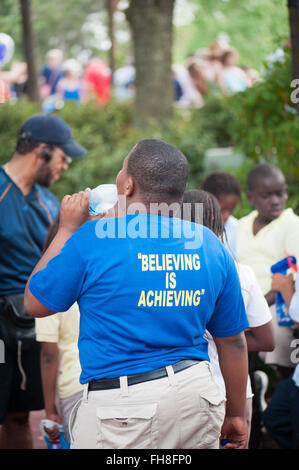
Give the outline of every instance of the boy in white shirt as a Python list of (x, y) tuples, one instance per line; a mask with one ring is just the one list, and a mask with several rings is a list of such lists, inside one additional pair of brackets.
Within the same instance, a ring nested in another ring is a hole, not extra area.
[(285, 177), (279, 168), (271, 164), (258, 164), (248, 173), (247, 180), (248, 191), (247, 196), (250, 203), (255, 209), (247, 216), (240, 219), (237, 229), (237, 256), (239, 261), (250, 266), (254, 272), (272, 313), (276, 345), (274, 351), (265, 354), (264, 359), (265, 363), (273, 365), (279, 373), (279, 380), (292, 374), (294, 366), (290, 359), (290, 347), (294, 331), (292, 327), (278, 325), (276, 318), (275, 293), (272, 289), (271, 266), (286, 257), (287, 254), (299, 258), (299, 218), (290, 208), (284, 209), (288, 197)]
[[(258, 284), (252, 269), (248, 266), (236, 262), (244, 302), (250, 328), (245, 333), (248, 350), (249, 352), (266, 351), (271, 351), (274, 347), (274, 338), (272, 328), (272, 317), (269, 308)], [(222, 239), (223, 233), (223, 221), (220, 210), (220, 207), (216, 199), (212, 194), (205, 191), (195, 190), (185, 191), (183, 202), (192, 204), (191, 211), (191, 221), (194, 221), (195, 213), (194, 205), (197, 203), (203, 204), (203, 218), (202, 223), (213, 231), (218, 237)], [(220, 367), (218, 357), (216, 346), (212, 337), (207, 330), (204, 335), (209, 342), (208, 351), (211, 363), (214, 379), (221, 389), (225, 391), (225, 386)], [(252, 392), (250, 378), (248, 375), (247, 390), (246, 416), (248, 427), (248, 435), (250, 435), (250, 428), (252, 413)]]
[(223, 242), (225, 246), (235, 259), (237, 259), (236, 250), (236, 234), (238, 219), (232, 215), (241, 198), (241, 189), (238, 181), (232, 174), (225, 172), (215, 171), (206, 176), (201, 186), (201, 189), (210, 193), (215, 196), (219, 204), (224, 225)]

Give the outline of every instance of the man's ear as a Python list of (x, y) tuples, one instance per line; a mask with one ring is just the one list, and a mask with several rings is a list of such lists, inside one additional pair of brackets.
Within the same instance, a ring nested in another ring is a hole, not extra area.
[(34, 153), (36, 160), (43, 160), (44, 162), (43, 152), (45, 152), (47, 148), (47, 145), (45, 143), (41, 143), (38, 147), (34, 148), (33, 152), (31, 153)]
[(135, 184), (133, 179), (130, 175), (125, 182), (124, 192), (124, 196), (129, 197), (131, 197), (135, 191)]

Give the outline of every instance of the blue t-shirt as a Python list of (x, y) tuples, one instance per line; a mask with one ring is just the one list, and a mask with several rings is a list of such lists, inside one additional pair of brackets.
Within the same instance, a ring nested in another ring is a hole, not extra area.
[(18, 186), (11, 180), (2, 167), (0, 167), (0, 297), (6, 295), (24, 292), (26, 284), (31, 273), (41, 256), (43, 246), (50, 224), (58, 214), (60, 205), (58, 199), (49, 191), (45, 188), (39, 185), (35, 184), (28, 195), (24, 196)]
[(234, 261), (214, 234), (207, 228), (181, 219), (142, 214), (125, 216), (117, 219), (104, 219), (88, 222), (73, 234), (57, 256), (48, 262), (47, 266), (32, 277), (29, 288), (33, 295), (48, 309), (58, 312), (66, 311), (77, 300), (80, 310), (79, 352), (82, 371), (80, 382), (85, 383), (94, 379), (136, 374), (156, 369), (181, 360), (196, 358), (209, 361), (207, 341), (202, 337), (206, 328), (215, 336), (223, 337), (237, 334), (249, 327)]
[(59, 81), (64, 75), (63, 71), (60, 68), (56, 69), (51, 69), (48, 65), (44, 65), (41, 70), (41, 74), (45, 79), (46, 84), (50, 86), (51, 87), (51, 91), (50, 93), (51, 95), (56, 93), (56, 91), (57, 85)]
[(63, 92), (63, 100), (66, 101), (71, 101), (80, 102), (81, 98), (81, 89), (79, 88), (77, 88), (72, 90), (64, 89)]

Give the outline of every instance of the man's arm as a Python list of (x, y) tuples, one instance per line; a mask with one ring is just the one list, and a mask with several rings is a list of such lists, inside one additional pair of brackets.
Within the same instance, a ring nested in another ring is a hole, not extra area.
[(265, 293), (265, 298), (268, 304), (268, 306), (271, 306), (275, 304), (276, 300), (276, 296), (274, 291), (272, 290), (270, 291), (266, 294)]
[(274, 334), (272, 322), (271, 320), (263, 325), (256, 327), (252, 327), (245, 331), (245, 335), (247, 343), (248, 352), (273, 351), (275, 344)]
[(30, 315), (34, 317), (43, 317), (51, 315), (57, 313), (47, 308), (32, 295), (29, 288), (30, 281), (33, 275), (46, 267), (47, 263), (59, 253), (66, 242), (70, 237), (73, 234), (63, 229), (63, 227), (58, 229), (58, 231), (55, 237), (52, 242), (39, 261), (31, 274), (27, 282), (25, 290), (24, 300), (24, 304), (26, 311)]
[(220, 368), (225, 382), (227, 402), (226, 407), (226, 414), (220, 437), (225, 437), (230, 440), (230, 443), (226, 444), (225, 448), (234, 448), (239, 449), (247, 447), (248, 433), (247, 424), (245, 418), (246, 390), (248, 375), (248, 355), (246, 341), (244, 332), (228, 337), (213, 337), (218, 351)]
[(30, 281), (33, 275), (46, 267), (48, 262), (57, 255), (70, 237), (79, 227), (89, 219), (89, 196), (90, 190), (86, 190), (86, 191), (75, 194), (71, 196), (67, 195), (62, 200), (59, 218), (59, 226), (57, 234), (39, 261), (28, 279), (25, 290), (24, 302), (25, 308), (29, 315), (36, 317), (44, 317), (54, 314), (55, 312), (47, 308), (30, 292), (29, 287)]

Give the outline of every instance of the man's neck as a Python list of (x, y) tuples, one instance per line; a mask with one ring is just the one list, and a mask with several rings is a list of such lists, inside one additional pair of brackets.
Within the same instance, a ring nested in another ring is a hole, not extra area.
[[(131, 214), (135, 214), (137, 213), (141, 214), (158, 215), (166, 217), (181, 217), (181, 205), (178, 203), (166, 204), (168, 203), (155, 203), (145, 204), (141, 202), (134, 202), (134, 204), (128, 205), (126, 213), (127, 215)], [(121, 214), (124, 215), (125, 213)]]
[(6, 163), (3, 167), (5, 171), (10, 178), (19, 188), (24, 195), (29, 194), (35, 182), (34, 176), (35, 172), (33, 166), (32, 159), (27, 156), (20, 156), (15, 153), (10, 161)]

